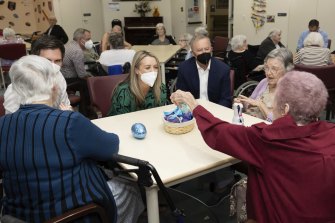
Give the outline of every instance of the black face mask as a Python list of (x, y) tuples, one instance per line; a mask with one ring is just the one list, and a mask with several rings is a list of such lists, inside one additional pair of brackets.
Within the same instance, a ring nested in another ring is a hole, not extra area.
[(198, 61), (202, 64), (206, 64), (206, 65), (208, 64), (210, 59), (211, 59), (211, 53), (203, 53), (201, 54), (196, 57), (197, 61)]

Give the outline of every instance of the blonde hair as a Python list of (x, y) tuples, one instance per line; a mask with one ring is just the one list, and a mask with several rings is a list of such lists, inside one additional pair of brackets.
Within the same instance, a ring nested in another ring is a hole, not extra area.
[[(159, 23), (157, 24), (156, 25), (156, 31), (158, 27), (159, 28), (163, 28), (164, 32), (165, 35), (166, 33), (166, 29), (163, 23)], [(157, 30), (156, 33), (157, 35)]]
[(139, 107), (143, 104), (145, 100), (145, 96), (141, 90), (140, 85), (141, 80), (139, 75), (135, 72), (137, 68), (138, 70), (142, 60), (146, 57), (151, 57), (155, 59), (157, 63), (158, 67), (157, 78), (152, 88), (153, 88), (153, 92), (155, 99), (156, 106), (160, 103), (161, 87), (162, 78), (161, 71), (158, 58), (156, 56), (149, 52), (145, 51), (139, 51), (134, 55), (129, 75), (125, 82), (129, 82), (129, 87), (131, 92), (135, 98), (135, 100), (137, 107)]

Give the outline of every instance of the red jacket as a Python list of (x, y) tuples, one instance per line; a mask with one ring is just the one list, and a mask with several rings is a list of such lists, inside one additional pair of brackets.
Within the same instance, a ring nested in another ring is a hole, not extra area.
[(313, 222), (317, 223), (328, 222), (335, 222), (335, 124), (320, 121), (303, 126), (297, 126), (292, 117), (288, 115), (274, 121), (272, 125), (261, 123), (248, 127), (233, 125), (216, 118), (201, 106), (197, 106), (193, 112), (199, 129), (205, 141), (211, 148), (225, 153), (249, 163), (248, 187), (247, 192), (247, 204), (248, 218), (254, 219), (259, 223), (279, 222), (286, 223), (292, 222), (297, 223), (302, 222), (306, 223)]

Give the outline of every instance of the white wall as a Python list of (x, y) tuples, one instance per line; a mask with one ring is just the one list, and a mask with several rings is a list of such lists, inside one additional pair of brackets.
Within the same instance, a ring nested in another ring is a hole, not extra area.
[[(102, 0), (103, 6), (104, 23), (104, 27), (105, 31), (110, 31), (111, 27), (111, 22), (113, 19), (117, 19), (121, 20), (123, 25), (124, 25), (124, 17), (137, 17), (140, 15), (132, 11), (134, 10), (136, 1), (118, 2), (114, 2), (111, 0)], [(150, 2), (150, 5), (152, 9), (156, 6), (158, 7), (160, 14), (163, 18), (163, 21), (166, 28), (167, 34), (172, 34), (171, 8), (171, 0), (162, 0), (160, 1), (154, 1)], [(109, 3), (119, 3), (119, 5), (120, 11), (113, 11), (108, 7)], [(152, 16), (152, 11), (148, 13), (147, 12), (146, 16)], [(172, 0), (175, 1), (177, 0)]]
[[(301, 32), (307, 29), (308, 23), (311, 19), (319, 19), (321, 29), (327, 32), (330, 38), (334, 40), (331, 49), (335, 49), (334, 28), (335, 15), (334, 11), (335, 5), (335, 0), (280, 0), (282, 1), (274, 0), (267, 0), (266, 15), (275, 15), (275, 23), (265, 23), (265, 25), (256, 32), (251, 20), (251, 10), (252, 0), (234, 0), (234, 28), (233, 35), (242, 34), (247, 35), (249, 44), (260, 44), (262, 40), (266, 38), (271, 29), (278, 28), (282, 30), (282, 43), (295, 53), (295, 51), (298, 39)], [(287, 13), (287, 17), (278, 17), (276, 13)]]

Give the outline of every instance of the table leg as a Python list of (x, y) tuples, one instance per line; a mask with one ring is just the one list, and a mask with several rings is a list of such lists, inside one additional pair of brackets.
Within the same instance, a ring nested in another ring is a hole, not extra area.
[(154, 187), (146, 188), (147, 212), (148, 220), (148, 223), (159, 223), (159, 213), (158, 194), (158, 189), (156, 186), (152, 186)]
[(162, 83), (166, 85), (165, 69), (165, 63), (160, 63), (162, 78)]

